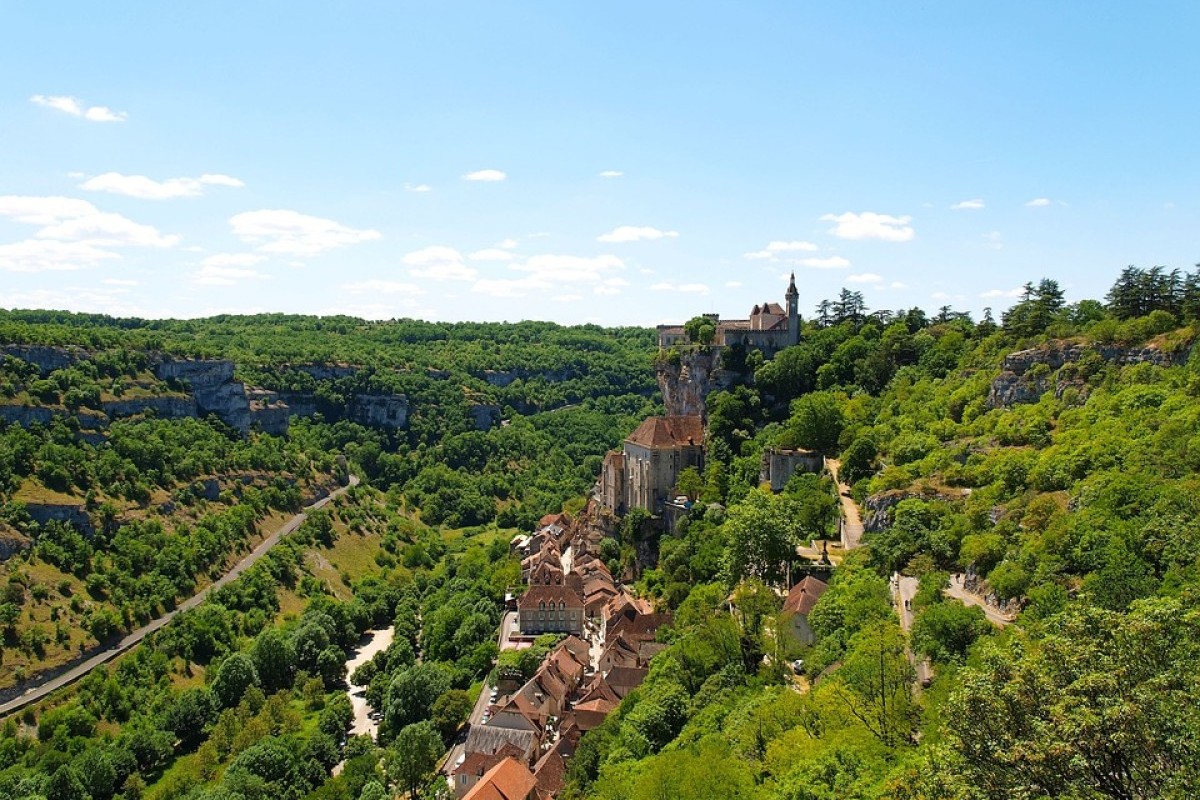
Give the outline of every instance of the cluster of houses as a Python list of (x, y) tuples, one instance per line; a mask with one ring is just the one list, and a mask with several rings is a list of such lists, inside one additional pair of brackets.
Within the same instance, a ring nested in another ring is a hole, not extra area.
[(562, 514), (545, 517), (534, 535), (515, 539), (513, 545), (524, 555), (522, 574), (528, 585), (517, 603), (519, 634), (509, 639), (514, 648), (529, 644), (533, 638), (550, 632), (566, 636), (547, 654), (532, 677), (518, 687), (501, 680), (485, 723), (471, 726), (464, 748), (464, 758), (449, 774), (456, 798), (499, 800), (550, 800), (563, 789), (566, 764), (584, 733), (599, 726), (621, 701), (645, 680), (650, 659), (665, 646), (655, 641), (658, 628), (670, 622), (670, 615), (655, 613), (649, 605), (629, 594), (595, 555), (585, 526)]

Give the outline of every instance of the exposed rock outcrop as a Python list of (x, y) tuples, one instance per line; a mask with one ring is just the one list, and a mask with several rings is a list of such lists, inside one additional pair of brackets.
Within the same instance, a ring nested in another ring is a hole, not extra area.
[(5, 344), (0, 346), (0, 355), (7, 355), (37, 365), (42, 374), (67, 367), (80, 360), (86, 358), (86, 351), (77, 347), (62, 347), (26, 344)]
[(499, 406), (486, 404), (473, 405), (469, 409), (469, 413), (476, 429), (482, 431), (488, 430), (500, 424), (501, 420), (501, 410)]
[(185, 418), (197, 416), (197, 404), (195, 398), (185, 395), (168, 395), (164, 396), (142, 397), (107, 401), (102, 404), (104, 412), (111, 418), (125, 417), (150, 412), (160, 418)]
[(85, 535), (91, 537), (94, 532), (93, 524), (82, 504), (30, 503), (25, 503), (25, 510), (33, 521), (41, 525), (54, 521), (64, 522), (71, 525)]
[(1160, 367), (1176, 366), (1186, 362), (1190, 348), (1183, 348), (1176, 352), (1168, 352), (1153, 346), (1126, 348), (1110, 345), (1052, 342), (1045, 346), (1011, 353), (1004, 358), (1000, 373), (993, 381), (988, 398), (989, 408), (1003, 408), (1018, 404), (1038, 402), (1045, 393), (1052, 390), (1060, 397), (1067, 388), (1084, 386), (1079, 375), (1057, 375), (1064, 365), (1085, 362), (1091, 357), (1115, 364), (1150, 363)]
[(357, 422), (369, 426), (399, 429), (406, 427), (407, 423), (408, 407), (407, 397), (402, 394), (360, 394), (352, 400), (353, 417)]
[(720, 367), (721, 357), (719, 348), (687, 351), (680, 355), (678, 362), (661, 358), (656, 368), (656, 377), (662, 394), (667, 415), (704, 415), (706, 398), (711, 392), (730, 388), (736, 381), (737, 375)]
[(944, 492), (953, 490), (934, 491), (898, 490), (891, 490), (868, 496), (864, 502), (862, 517), (865, 533), (877, 533), (889, 529), (893, 522), (893, 509), (900, 503), (908, 499), (921, 499), (927, 501), (936, 501), (953, 502), (961, 500), (969, 494), (969, 490), (961, 490), (953, 494)]
[(161, 380), (174, 380), (186, 385), (192, 392), (200, 415), (214, 414), (231, 427), (243, 432), (249, 431), (251, 419), (250, 405), (244, 384), (233, 379), (234, 365), (232, 361), (222, 360), (189, 360), (165, 360), (155, 366), (155, 374)]

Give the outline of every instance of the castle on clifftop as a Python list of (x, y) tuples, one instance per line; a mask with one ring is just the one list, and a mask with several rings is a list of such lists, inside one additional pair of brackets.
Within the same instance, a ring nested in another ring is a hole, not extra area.
[[(784, 348), (799, 343), (801, 321), (798, 310), (799, 296), (793, 272), (785, 295), (786, 309), (777, 303), (764, 302), (761, 306), (756, 304), (751, 311), (748, 319), (724, 320), (715, 314), (702, 315), (714, 324), (716, 331), (713, 344), (722, 347), (740, 345), (748, 348), (758, 348), (768, 357)], [(659, 325), (657, 329), (659, 347), (664, 349), (680, 343), (690, 343), (683, 325)]]

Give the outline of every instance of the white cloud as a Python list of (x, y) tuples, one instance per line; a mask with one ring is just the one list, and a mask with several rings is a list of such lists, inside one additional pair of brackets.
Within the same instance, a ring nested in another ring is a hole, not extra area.
[(0, 245), (0, 270), (12, 272), (35, 272), (73, 270), (92, 266), (104, 260), (120, 259), (119, 254), (82, 242), (63, 242), (51, 240), (28, 239), (23, 241)]
[(208, 265), (203, 267), (192, 275), (192, 282), (198, 285), (221, 286), (233, 286), (248, 280), (255, 280), (266, 279), (268, 275), (252, 269), (237, 267), (228, 267)]
[(472, 293), (502, 298), (517, 298), (524, 297), (533, 292), (549, 288), (549, 284), (533, 276), (516, 279), (496, 278), (480, 279), (473, 284)]
[(660, 282), (649, 287), (653, 291), (663, 291), (679, 293), (709, 294), (710, 290), (706, 284), (699, 283), (675, 284), (668, 282)]
[(140, 224), (118, 214), (101, 211), (91, 203), (80, 199), (57, 196), (9, 196), (0, 196), (0, 217), (39, 227), (33, 239), (0, 245), (0, 270), (32, 272), (82, 268), (107, 260), (119, 259), (120, 255), (109, 249), (116, 247), (144, 247), (167, 248), (178, 244), (179, 236), (165, 235), (152, 226)]
[(665, 238), (675, 238), (679, 236), (678, 231), (664, 231), (653, 227), (645, 226), (641, 227), (635, 226), (619, 226), (613, 230), (597, 237), (597, 241), (611, 243), (618, 243), (660, 239)]
[(576, 294), (564, 294), (552, 297), (551, 299), (557, 302), (575, 302), (582, 299), (582, 295)]
[(417, 185), (405, 182), (404, 187), (405, 191), (417, 193), (424, 193), (432, 191), (432, 187), (427, 184), (415, 184)]
[(408, 253), (402, 259), (403, 263), (413, 268), (408, 271), (412, 276), (439, 280), (472, 280), (478, 275), (477, 270), (465, 264), (461, 253), (456, 249), (444, 246), (430, 246), (420, 250)]
[(987, 246), (997, 250), (1003, 249), (1003, 239), (1002, 234), (998, 231), (992, 231), (983, 235), (983, 237)]
[(877, 284), (883, 282), (883, 277), (874, 273), (863, 273), (848, 275), (845, 279), (847, 283)]
[(1020, 286), (1009, 290), (1004, 290), (996, 288), (988, 290), (979, 294), (979, 297), (984, 299), (1001, 298), (1013, 298), (1020, 297), (1024, 291)]
[(497, 244), (496, 247), (500, 248), (509, 249), (515, 249), (518, 245), (518, 241), (513, 238), (506, 238)]
[(504, 249), (496, 248), (487, 248), (473, 252), (468, 255), (469, 259), (475, 261), (509, 261), (514, 258), (513, 254)]
[(510, 266), (514, 270), (528, 272), (535, 278), (546, 283), (599, 283), (607, 272), (624, 269), (624, 262), (615, 256), (607, 255), (588, 257), (565, 255), (544, 254), (531, 257), (523, 263)]
[(38, 94), (31, 97), (30, 101), (38, 105), (54, 109), (81, 118), (96, 122), (123, 122), (128, 115), (124, 112), (117, 112), (103, 106), (86, 106), (76, 98), (68, 96), (47, 96)]
[(902, 282), (898, 281), (894, 281), (890, 283), (889, 288), (897, 290), (904, 289), (908, 288), (908, 285)]
[(1028, 207), (1046, 207), (1051, 205), (1051, 200), (1048, 198), (1040, 197), (1029, 200), (1024, 204)]
[(251, 267), (265, 260), (265, 256), (252, 253), (222, 253), (206, 257), (199, 263), (203, 267)]
[(121, 287), (131, 287), (140, 285), (140, 281), (133, 279), (126, 279), (106, 278), (101, 281), (103, 284)]
[(727, 281), (724, 285), (725, 288), (729, 288), (733, 289), (742, 287), (743, 284), (739, 281)]
[(502, 171), (494, 169), (483, 169), (462, 175), (463, 180), (481, 182), (498, 182), (503, 181), (507, 178), (507, 174)]
[(368, 229), (358, 230), (330, 220), (281, 209), (269, 210), (265, 209), (236, 215), (229, 220), (234, 234), (244, 241), (259, 244), (258, 250), (262, 252), (287, 254), (297, 256), (314, 256), (335, 248), (382, 238), (378, 231)]
[(981, 199), (975, 198), (977, 199), (966, 200), (956, 203), (951, 206), (951, 210), (974, 210), (983, 209), (985, 206), (985, 202)]
[(828, 231), (839, 238), (855, 240), (872, 239), (894, 242), (903, 242), (911, 240), (915, 234), (914, 229), (908, 224), (911, 220), (910, 216), (895, 216), (870, 212), (855, 213), (847, 212), (840, 215), (824, 214), (819, 220), (833, 222), (837, 224)]
[(800, 252), (814, 252), (819, 249), (817, 245), (806, 241), (771, 241), (765, 248), (759, 251), (745, 253), (744, 258), (752, 260), (766, 260), (777, 261), (781, 253)]
[(599, 173), (599, 177), (606, 178), (614, 178), (621, 177), (625, 174), (621, 171), (615, 170), (605, 170)]
[(197, 178), (171, 178), (160, 182), (142, 175), (125, 175), (115, 172), (109, 172), (90, 178), (81, 184), (80, 188), (90, 191), (100, 191), (143, 199), (158, 200), (182, 197), (200, 196), (207, 185), (241, 188), (245, 184), (240, 180), (224, 174), (204, 174)]
[(379, 294), (397, 294), (416, 295), (424, 293), (422, 289), (415, 284), (397, 281), (373, 279), (342, 284), (340, 288), (348, 292), (358, 294), (362, 293)]
[(852, 262), (840, 256), (830, 256), (828, 257), (819, 257), (800, 259), (796, 263), (808, 267), (818, 269), (840, 269), (849, 267)]

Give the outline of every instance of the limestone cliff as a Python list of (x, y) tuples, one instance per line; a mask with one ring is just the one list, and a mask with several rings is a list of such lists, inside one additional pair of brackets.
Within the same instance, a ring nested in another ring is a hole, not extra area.
[(706, 398), (711, 392), (730, 388), (736, 381), (738, 375), (722, 368), (720, 350), (715, 348), (693, 350), (679, 354), (678, 358), (661, 357), (656, 366), (656, 378), (662, 394), (667, 415), (704, 415)]
[(1041, 347), (1014, 352), (1004, 358), (1000, 374), (993, 380), (988, 399), (989, 408), (1002, 408), (1025, 403), (1035, 403), (1049, 390), (1059, 397), (1070, 387), (1084, 388), (1084, 376), (1078, 369), (1062, 370), (1066, 365), (1080, 365), (1086, 368), (1089, 362), (1105, 362), (1119, 365), (1145, 363), (1166, 367), (1182, 364), (1187, 360), (1190, 348), (1182, 348), (1172, 353), (1152, 345), (1134, 348), (1123, 348), (1115, 345), (1083, 344), (1058, 341)]

